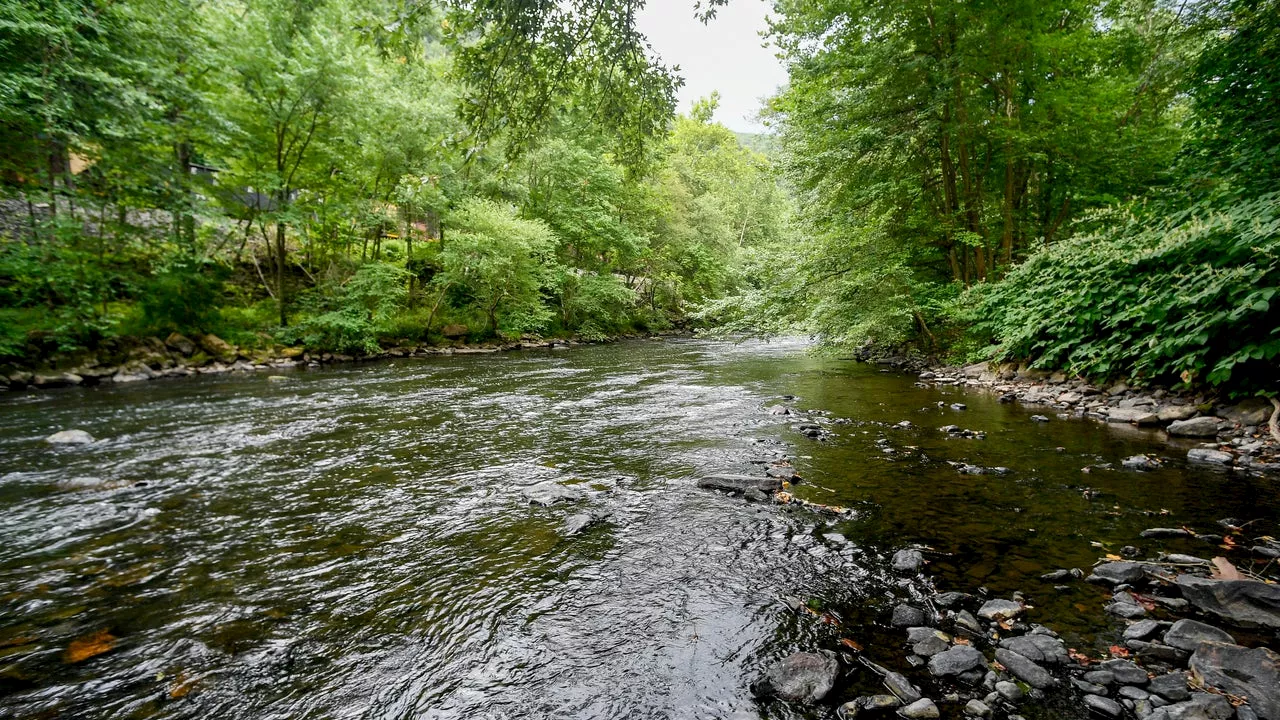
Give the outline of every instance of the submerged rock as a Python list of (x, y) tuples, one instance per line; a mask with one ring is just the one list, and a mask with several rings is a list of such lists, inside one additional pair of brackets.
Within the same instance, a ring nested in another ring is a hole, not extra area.
[(59, 444), (75, 445), (82, 444), (90, 444), (96, 441), (93, 436), (82, 430), (75, 429), (61, 431), (53, 434), (43, 439), (46, 443), (58, 445)]
[(549, 506), (563, 502), (574, 502), (584, 499), (585, 495), (582, 491), (575, 488), (565, 486), (552, 481), (546, 481), (529, 486), (522, 489), (522, 494), (529, 503), (544, 506)]
[(894, 571), (902, 573), (911, 573), (918, 572), (923, 563), (924, 559), (922, 554), (919, 550), (911, 549), (904, 549), (895, 553), (892, 560), (892, 567)]
[(562, 534), (568, 537), (576, 535), (582, 532), (592, 525), (598, 522), (599, 518), (592, 514), (588, 513), (578, 513), (570, 516), (566, 518), (562, 526)]
[(1280, 720), (1280, 654), (1263, 647), (1251, 649), (1228, 643), (1205, 642), (1200, 644), (1191, 657), (1190, 668), (1195, 677), (1205, 685), (1248, 700), (1250, 706), (1262, 720)]
[(1233, 457), (1231, 453), (1210, 448), (1193, 448), (1187, 452), (1187, 459), (1189, 462), (1198, 463), (1224, 465), (1229, 465), (1233, 462)]
[(782, 489), (782, 480), (777, 478), (735, 474), (717, 474), (704, 477), (697, 481), (697, 487), (741, 494), (752, 489), (767, 493), (777, 492)]
[(817, 653), (801, 652), (795, 653), (771, 666), (762, 680), (754, 689), (758, 695), (771, 695), (796, 702), (809, 703), (819, 702), (829, 694), (837, 679), (839, 672), (839, 664), (834, 654), (828, 651), (821, 651)]

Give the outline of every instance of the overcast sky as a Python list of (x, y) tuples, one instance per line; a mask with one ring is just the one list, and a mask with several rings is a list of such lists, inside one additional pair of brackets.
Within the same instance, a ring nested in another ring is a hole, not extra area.
[(731, 0), (727, 6), (720, 8), (716, 18), (704, 25), (694, 17), (694, 0), (649, 0), (638, 19), (639, 29), (645, 33), (665, 64), (678, 65), (686, 83), (680, 92), (678, 110), (686, 114), (695, 100), (716, 91), (720, 92), (721, 100), (716, 119), (735, 131), (758, 132), (764, 129), (755, 118), (763, 98), (771, 95), (786, 81), (786, 73), (772, 48), (762, 47), (763, 40), (758, 34), (766, 28), (765, 18), (771, 6), (763, 0)]

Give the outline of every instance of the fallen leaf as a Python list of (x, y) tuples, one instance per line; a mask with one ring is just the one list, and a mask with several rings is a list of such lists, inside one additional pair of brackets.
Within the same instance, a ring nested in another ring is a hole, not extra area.
[(955, 636), (953, 639), (954, 643), (958, 645), (969, 645), (971, 644), (970, 640), (964, 637), (960, 636)]
[(1122, 561), (1122, 556), (1115, 554), (1109, 553), (1105, 555), (1106, 559), (1114, 561)]
[(862, 645), (851, 639), (847, 638), (842, 638), (840, 642), (843, 645), (857, 652), (862, 652), (864, 648)]
[(169, 693), (170, 698), (177, 699), (184, 697), (196, 688), (197, 680), (193, 678), (189, 678), (184, 671), (180, 671), (175, 678), (173, 683), (170, 688)]
[(63, 658), (64, 663), (71, 664), (77, 663), (109, 651), (114, 647), (116, 639), (108, 630), (102, 630), (95, 633), (72, 641), (64, 653)]
[(1219, 556), (1212, 559), (1212, 563), (1214, 567), (1212, 573), (1213, 577), (1226, 580), (1242, 580), (1243, 576), (1239, 572), (1232, 563), (1223, 557)]
[(1112, 645), (1109, 649), (1110, 654), (1114, 657), (1119, 658), (1124, 658), (1129, 657), (1130, 653), (1129, 649), (1118, 645)]
[(1069, 657), (1082, 665), (1089, 665), (1096, 661), (1092, 658), (1072, 648), (1068, 653)]

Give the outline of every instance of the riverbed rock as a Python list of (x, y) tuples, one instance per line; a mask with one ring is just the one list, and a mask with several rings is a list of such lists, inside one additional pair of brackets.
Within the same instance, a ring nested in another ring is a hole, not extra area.
[(958, 645), (929, 659), (928, 668), (932, 675), (941, 677), (958, 675), (982, 667), (986, 661), (982, 653), (974, 647), (967, 645)]
[(464, 337), (469, 333), (468, 327), (464, 324), (455, 324), (446, 324), (441, 330), (442, 336), (449, 339), (456, 339)]
[(90, 444), (96, 441), (92, 435), (85, 431), (77, 429), (59, 431), (45, 438), (46, 443), (57, 445), (75, 445)]
[(1047, 635), (1037, 634), (1032, 634), (1005, 638), (1000, 641), (1000, 647), (1013, 651), (1037, 663), (1054, 664), (1065, 664), (1068, 660), (1068, 653), (1062, 641)]
[(758, 695), (772, 695), (783, 699), (810, 704), (821, 701), (829, 694), (839, 675), (839, 662), (833, 653), (824, 650), (816, 653), (797, 652), (772, 665), (767, 671), (765, 676), (755, 689)]
[(985, 602), (980, 608), (977, 613), (979, 617), (990, 620), (1005, 620), (1014, 618), (1020, 615), (1024, 612), (1024, 607), (1019, 603), (1013, 601), (1001, 599), (992, 599)]
[(1235, 639), (1228, 633), (1216, 627), (1190, 619), (1181, 619), (1173, 624), (1164, 637), (1165, 644), (1192, 653), (1203, 642), (1235, 643)]
[(1187, 461), (1194, 463), (1225, 465), (1229, 465), (1233, 462), (1233, 457), (1231, 453), (1210, 448), (1193, 448), (1187, 452)]
[(703, 477), (697, 481), (697, 487), (739, 494), (753, 489), (766, 493), (776, 492), (782, 489), (782, 481), (778, 478), (736, 474), (717, 474)]
[(883, 676), (883, 682), (886, 688), (897, 698), (903, 703), (907, 704), (914, 702), (922, 697), (920, 691), (902, 674), (892, 671), (886, 670)]
[(562, 534), (567, 537), (571, 537), (581, 533), (600, 519), (596, 516), (589, 513), (577, 513), (566, 518), (562, 526)]
[(1190, 695), (1187, 683), (1187, 674), (1180, 672), (1173, 672), (1153, 678), (1148, 682), (1148, 689), (1153, 693), (1170, 702), (1180, 702), (1189, 699)]
[(899, 604), (894, 608), (891, 621), (892, 626), (897, 627), (911, 627), (923, 625), (925, 618), (924, 613), (920, 609), (904, 604)]
[(1229, 720), (1233, 715), (1235, 711), (1232, 705), (1225, 697), (1219, 695), (1206, 693), (1196, 693), (1188, 700), (1157, 709), (1145, 720)]
[(1007, 701), (1011, 703), (1016, 703), (1025, 698), (1025, 693), (1015, 682), (1007, 681), (998, 681), (995, 685), (995, 692)]
[(560, 503), (576, 502), (584, 499), (585, 495), (582, 491), (576, 488), (565, 486), (553, 481), (546, 481), (525, 487), (521, 490), (522, 494), (529, 503), (548, 507)]
[(901, 705), (899, 699), (892, 695), (882, 695), (862, 696), (841, 706), (838, 711), (838, 716), (846, 720), (861, 716), (874, 714), (879, 715), (885, 711), (895, 709)]
[(74, 386), (79, 385), (83, 383), (83, 377), (73, 373), (67, 372), (60, 373), (38, 373), (32, 376), (31, 385), (38, 388), (45, 389)]
[(1264, 647), (1250, 649), (1230, 643), (1214, 642), (1205, 642), (1200, 644), (1191, 657), (1190, 666), (1193, 676), (1205, 685), (1245, 699), (1262, 720), (1280, 720), (1280, 654)]
[(934, 720), (940, 717), (939, 709), (932, 699), (926, 698), (922, 698), (914, 702), (901, 708), (898, 712), (898, 715), (909, 720)]
[(1086, 578), (1088, 582), (1113, 585), (1122, 584), (1131, 584), (1141, 581), (1145, 576), (1145, 565), (1141, 563), (1120, 561), (1101, 564), (1095, 567), (1092, 573)]
[(1121, 716), (1123, 712), (1123, 707), (1118, 703), (1108, 698), (1093, 694), (1083, 696), (1084, 705), (1092, 713), (1105, 718), (1117, 718)]
[(1249, 580), (1214, 580), (1188, 575), (1182, 575), (1176, 580), (1184, 598), (1202, 612), (1216, 616), (1230, 623), (1244, 627), (1280, 629), (1280, 586)]
[(1118, 423), (1129, 423), (1142, 426), (1159, 424), (1158, 415), (1146, 407), (1119, 407), (1107, 409), (1107, 422)]
[(1220, 422), (1220, 418), (1208, 416), (1202, 416), (1184, 420), (1172, 422), (1167, 429), (1169, 435), (1187, 437), (1213, 437), (1217, 435)]
[(895, 552), (892, 561), (892, 567), (895, 572), (904, 573), (913, 573), (918, 572), (924, 561), (923, 555), (919, 550), (911, 549), (906, 549)]
[(1011, 673), (1033, 687), (1042, 690), (1053, 686), (1056, 682), (1052, 675), (1043, 668), (1021, 654), (1005, 648), (998, 648), (995, 654), (995, 659)]
[(1145, 454), (1140, 454), (1124, 458), (1121, 462), (1122, 466), (1131, 469), (1146, 471), (1158, 469), (1160, 467), (1160, 463), (1157, 459)]
[(971, 717), (990, 718), (992, 713), (991, 708), (981, 701), (976, 699), (973, 699), (968, 701), (964, 708), (964, 714)]
[(200, 344), (209, 355), (225, 362), (230, 362), (234, 361), (237, 353), (234, 347), (216, 335), (211, 333), (203, 336), (200, 341)]
[(1131, 661), (1120, 659), (1114, 659), (1101, 662), (1101, 668), (1111, 673), (1116, 682), (1123, 684), (1145, 684), (1148, 680), (1147, 671)]
[(1182, 538), (1189, 537), (1193, 534), (1184, 528), (1149, 528), (1142, 531), (1139, 535), (1143, 538), (1151, 539)]

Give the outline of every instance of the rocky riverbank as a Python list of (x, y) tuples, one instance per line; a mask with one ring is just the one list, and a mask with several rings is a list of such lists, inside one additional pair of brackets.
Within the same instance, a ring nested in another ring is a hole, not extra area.
[[(981, 363), (963, 367), (937, 367), (921, 371), (918, 376), (921, 386), (962, 386), (987, 390), (998, 395), (1001, 402), (1023, 404), (1063, 418), (1077, 417), (1162, 431), (1188, 462), (1224, 467), (1249, 472), (1280, 473), (1280, 405), (1259, 397), (1230, 403), (1202, 393), (1180, 393), (1161, 388), (1133, 388), (1122, 382), (1103, 387), (1059, 372), (1048, 372), (1010, 363), (996, 365)], [(1156, 468), (1163, 460), (1154, 454), (1125, 458), (1124, 466), (1140, 470)], [(1053, 418), (1044, 413), (1033, 415), (1031, 419), (1047, 423)]]
[[(1002, 598), (972, 586), (942, 592), (928, 570), (933, 549), (909, 546), (880, 556), (881, 574), (898, 578), (873, 627), (852, 625), (797, 598), (783, 596), (779, 601), (802, 618), (836, 630), (834, 641), (788, 655), (768, 665), (752, 685), (755, 695), (833, 713), (839, 718), (971, 718), (975, 720), (1023, 720), (1027, 717), (1175, 720), (1280, 720), (1280, 575), (1280, 542), (1258, 524), (1224, 517), (1214, 528), (1152, 527), (1089, 567), (1061, 568), (1025, 580), (1025, 590)], [(1109, 420), (1107, 409), (1143, 409), (1158, 417), (1162, 408), (1183, 406), (1166, 395), (1150, 397), (1116, 387), (1089, 392), (1078, 383), (1047, 377), (1039, 382), (991, 384), (1017, 401), (1057, 403), (1062, 415), (1093, 414)], [(790, 485), (802, 481), (785, 454), (755, 459), (755, 473), (704, 475), (696, 486), (791, 510), (802, 508), (845, 515), (849, 510), (796, 502)], [(1089, 643), (1069, 643), (1037, 605), (1037, 597), (1063, 592), (1096, 598), (1075, 607), (1111, 626), (1111, 632)], [(1201, 402), (1179, 422), (1209, 417), (1218, 440), (1247, 434), (1227, 417), (1249, 407), (1219, 408), (1212, 416)], [(762, 408), (764, 414), (785, 416), (799, 434), (822, 440), (801, 430), (821, 411), (798, 412), (784, 403)], [(968, 376), (927, 372), (921, 382), (964, 385)], [(1057, 399), (1064, 393), (1077, 393), (1081, 400)], [(882, 692), (864, 692), (877, 684)]]
[(176, 333), (164, 339), (144, 338), (126, 346), (111, 347), (96, 355), (86, 355), (55, 369), (36, 369), (0, 365), (0, 390), (38, 390), (115, 383), (129, 383), (194, 375), (293, 370), (320, 367), (324, 365), (363, 362), (395, 358), (496, 353), (526, 349), (562, 349), (579, 345), (645, 337), (679, 336), (680, 332), (622, 335), (604, 340), (548, 339), (527, 335), (517, 341), (468, 344), (460, 340), (441, 346), (408, 344), (387, 348), (376, 353), (354, 355), (324, 352), (310, 352), (300, 347), (275, 346), (268, 349), (253, 349), (235, 346), (212, 333), (192, 338)]

